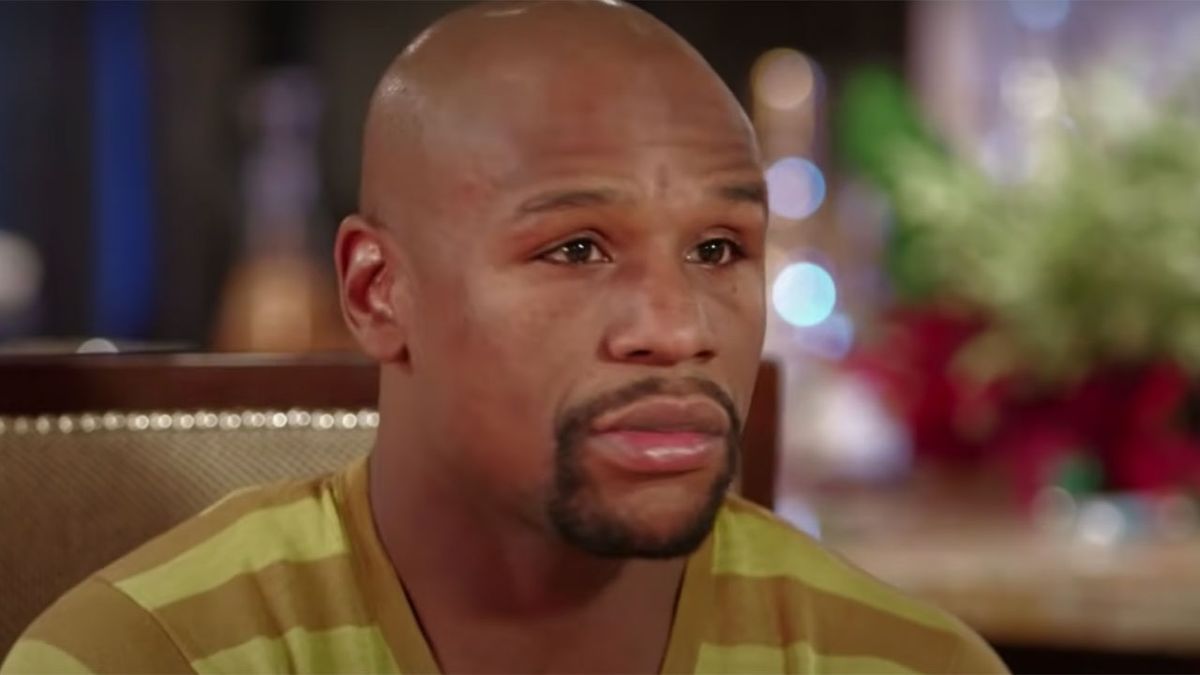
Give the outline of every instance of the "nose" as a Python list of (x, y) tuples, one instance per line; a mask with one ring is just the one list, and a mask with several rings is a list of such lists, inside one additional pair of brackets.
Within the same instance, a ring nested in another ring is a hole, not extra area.
[(657, 366), (672, 366), (683, 363), (704, 363), (716, 355), (715, 339), (704, 306), (702, 291), (681, 264), (665, 264), (656, 269), (644, 269), (630, 275), (619, 285), (618, 298), (604, 342), (604, 349), (610, 359), (623, 362)]

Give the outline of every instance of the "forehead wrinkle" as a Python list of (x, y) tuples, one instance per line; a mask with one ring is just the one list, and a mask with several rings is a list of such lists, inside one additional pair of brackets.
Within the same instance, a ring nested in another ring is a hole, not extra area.
[(522, 202), (517, 209), (519, 215), (528, 215), (557, 210), (562, 210), (590, 206), (603, 206), (629, 200), (629, 196), (619, 191), (608, 189), (569, 189), (551, 191), (538, 194)]
[(671, 183), (669, 167), (664, 163), (660, 162), (656, 168), (654, 178), (652, 192), (653, 195), (660, 198), (666, 195)]
[(728, 201), (743, 202), (766, 206), (766, 185), (760, 181), (754, 182), (730, 183), (719, 185), (710, 192), (715, 195)]

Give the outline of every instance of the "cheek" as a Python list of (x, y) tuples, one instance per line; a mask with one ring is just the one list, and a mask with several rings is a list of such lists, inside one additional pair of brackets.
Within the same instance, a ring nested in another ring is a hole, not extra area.
[(731, 278), (714, 297), (714, 307), (715, 319), (712, 324), (721, 346), (722, 368), (734, 393), (742, 403), (742, 414), (746, 412), (761, 358), (765, 331), (765, 314), (766, 308), (762, 273), (748, 269), (747, 272)]
[(443, 296), (453, 300), (430, 324), (422, 339), (428, 371), (426, 379), (439, 400), (434, 405), (454, 412), (441, 425), (462, 454), (468, 471), (478, 472), (483, 480), (502, 490), (526, 492), (546, 484), (552, 467), (554, 414), (571, 376), (571, 365), (580, 366), (578, 357), (570, 351), (578, 348), (578, 340), (569, 335), (575, 323), (563, 315), (565, 308), (531, 290), (501, 279), (482, 277), (474, 281), (465, 279), (453, 282)]
[[(448, 336), (450, 343), (457, 349), (490, 362), (493, 373), (504, 373), (515, 383), (534, 379), (544, 385), (546, 376), (560, 371), (564, 363), (572, 361), (579, 348), (578, 323), (574, 318), (570, 303), (554, 297), (536, 286), (494, 277), (486, 277), (469, 286), (464, 286), (455, 334)], [(492, 386), (504, 386), (493, 379)]]
[(585, 336), (580, 334), (581, 323), (566, 304), (558, 302), (543, 291), (518, 286), (511, 282), (494, 281), (477, 286), (464, 306), (463, 324), (466, 330), (453, 341), (457, 353), (470, 360), (478, 370), (474, 381), (480, 389), (480, 398), (486, 397), (496, 410), (503, 410), (509, 417), (497, 423), (524, 428), (525, 434), (535, 430), (549, 435), (558, 404), (574, 379), (586, 365)]
[(714, 328), (722, 333), (722, 338), (737, 353), (750, 346), (760, 351), (765, 329), (765, 297), (764, 276), (760, 268), (748, 266), (744, 270), (728, 275), (710, 288), (709, 295), (713, 310), (719, 317)]

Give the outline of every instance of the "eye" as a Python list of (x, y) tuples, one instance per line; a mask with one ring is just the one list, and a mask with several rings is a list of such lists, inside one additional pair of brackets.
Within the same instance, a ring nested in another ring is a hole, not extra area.
[(686, 256), (688, 261), (711, 266), (721, 266), (729, 264), (745, 256), (742, 250), (733, 240), (725, 238), (716, 238), (702, 242)]
[(542, 260), (556, 264), (575, 265), (592, 264), (612, 261), (599, 247), (593, 240), (585, 238), (578, 238), (563, 243), (538, 257)]

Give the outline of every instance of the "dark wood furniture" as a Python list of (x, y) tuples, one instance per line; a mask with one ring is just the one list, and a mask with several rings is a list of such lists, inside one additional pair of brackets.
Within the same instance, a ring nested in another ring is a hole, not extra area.
[(125, 354), (40, 356), (0, 356), (0, 415), (37, 415), (103, 411), (259, 408), (359, 408), (375, 406), (378, 384), (377, 367), (353, 353), (298, 355), (215, 353), (147, 353)]

